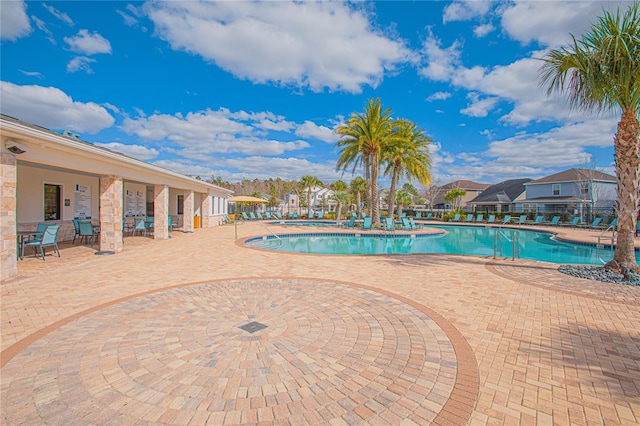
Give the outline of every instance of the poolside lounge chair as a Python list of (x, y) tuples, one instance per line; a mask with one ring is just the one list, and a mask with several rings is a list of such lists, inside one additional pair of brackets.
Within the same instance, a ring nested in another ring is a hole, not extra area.
[(53, 246), (55, 251), (60, 258), (60, 254), (57, 243), (57, 236), (59, 231), (60, 225), (47, 225), (43, 232), (42, 238), (38, 240), (34, 240), (23, 242), (21, 249), (21, 258), (25, 257), (24, 256), (24, 250), (25, 246), (30, 246), (34, 248), (36, 257), (37, 257), (39, 252), (41, 255), (43, 260), (45, 260), (45, 247), (49, 246)]
[(543, 224), (542, 223), (544, 216), (542, 215), (537, 215), (532, 223), (531, 221), (530, 224), (535, 225)]
[(411, 217), (409, 220), (411, 227), (412, 230), (421, 229), (423, 228), (423, 225), (415, 223), (414, 219)]
[(394, 221), (392, 217), (388, 217), (385, 219), (384, 226), (384, 230), (388, 232), (395, 232), (396, 229)]
[(372, 228), (372, 218), (367, 216), (367, 217), (364, 218), (363, 226), (363, 230), (371, 230)]
[(257, 217), (254, 212), (250, 212), (249, 214), (250, 218), (250, 220), (257, 220)]
[(484, 217), (484, 215), (482, 214), (477, 214), (476, 219), (475, 221), (478, 222), (482, 222)]
[(267, 211), (266, 213), (265, 211), (265, 217), (267, 220), (271, 220), (272, 218), (271, 213)]
[(505, 215), (501, 223), (503, 225), (510, 223), (511, 217), (511, 215)]
[(355, 226), (356, 215), (352, 215), (347, 222), (342, 223), (341, 226), (347, 228), (354, 228)]
[(519, 225), (525, 224), (526, 222), (527, 215), (526, 214), (522, 214), (524, 215), (521, 215), (516, 223)]
[(415, 218), (418, 219), (420, 219), (422, 216), (422, 212), (416, 212)]
[(279, 211), (275, 213), (277, 219), (283, 219), (282, 213)]
[(402, 217), (404, 218), (401, 218), (402, 228), (404, 230), (410, 230), (412, 229), (409, 221), (406, 217)]
[(560, 218), (560, 216), (554, 216), (550, 222), (546, 223), (543, 222), (543, 224), (550, 225), (558, 225)]
[(607, 230), (612, 229), (614, 229), (615, 230), (617, 226), (617, 218), (615, 218), (607, 225), (603, 226), (603, 228)]
[(592, 229), (598, 229), (599, 225), (602, 220), (603, 219), (598, 217), (593, 220), (591, 224), (590, 224), (585, 228)]
[(559, 224), (562, 226), (575, 227), (579, 226), (580, 217), (578, 216), (577, 216), (573, 218), (572, 219), (569, 224)]
[(430, 214), (429, 212), (425, 218), (425, 220), (431, 220), (433, 217), (433, 213), (430, 212)]
[(317, 213), (317, 219), (324, 219), (324, 215), (322, 211), (321, 211)]
[(314, 213), (313, 211), (309, 211), (308, 214), (308, 219), (314, 219)]
[(250, 220), (250, 219), (247, 213), (245, 212), (241, 212), (242, 216), (244, 220)]
[(487, 223), (495, 223), (495, 215), (491, 214), (492, 215), (489, 215), (487, 219)]
[(452, 219), (449, 221), (454, 222), (458, 222), (460, 219), (460, 214), (458, 213), (456, 213)]
[(472, 222), (473, 220), (473, 214), (467, 214), (465, 220), (465, 222)]

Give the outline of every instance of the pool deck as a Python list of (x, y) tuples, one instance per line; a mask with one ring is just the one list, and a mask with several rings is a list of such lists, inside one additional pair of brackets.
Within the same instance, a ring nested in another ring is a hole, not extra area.
[[(557, 266), (538, 262), (449, 255), (351, 256), (294, 254), (245, 248), (241, 240), (268, 233), (259, 223), (245, 223), (198, 230), (191, 234), (173, 231), (169, 240), (156, 241), (143, 237), (126, 237), (123, 253), (98, 257), (94, 246), (62, 244), (62, 258), (48, 254), (45, 262), (30, 256), (18, 262), (19, 277), (1, 283), (1, 332), (0, 408), (2, 424), (390, 424), (539, 424), (640, 424), (640, 288), (578, 279), (557, 272)], [(577, 241), (596, 243), (601, 231), (535, 226)], [(237, 327), (254, 321), (267, 327), (252, 334)], [(310, 232), (309, 227), (287, 227), (287, 232)]]

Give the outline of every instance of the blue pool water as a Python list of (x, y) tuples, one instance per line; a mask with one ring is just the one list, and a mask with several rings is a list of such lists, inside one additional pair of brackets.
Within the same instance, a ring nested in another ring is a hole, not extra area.
[[(258, 237), (246, 241), (247, 245), (260, 248), (288, 252), (322, 254), (407, 254), (425, 253), (448, 254), (462, 254), (484, 256), (493, 256), (497, 228), (468, 226), (435, 226), (445, 232), (433, 235), (381, 234), (374, 231), (349, 234), (333, 233), (279, 235), (279, 239), (273, 236)], [(599, 248), (592, 245), (555, 240), (550, 233), (503, 228), (498, 231), (498, 257), (502, 246), (502, 257), (512, 257), (514, 245), (513, 241), (516, 237), (515, 250), (519, 258), (562, 264), (587, 264), (600, 265), (612, 259), (614, 253), (609, 247)]]
[(322, 221), (294, 220), (290, 221), (284, 220), (283, 221), (269, 222), (269, 225), (284, 225), (307, 226), (331, 226), (335, 227), (337, 225), (335, 221)]

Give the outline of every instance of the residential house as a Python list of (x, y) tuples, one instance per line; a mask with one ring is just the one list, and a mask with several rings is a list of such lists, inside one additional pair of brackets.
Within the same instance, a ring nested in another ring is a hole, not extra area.
[(428, 200), (427, 204), (431, 204), (431, 208), (438, 209), (450, 210), (452, 207), (450, 203), (443, 198), (450, 191), (454, 189), (464, 190), (466, 193), (460, 201), (461, 210), (473, 210), (469, 205), (469, 202), (478, 196), (490, 186), (489, 184), (484, 184), (466, 180), (457, 180), (438, 187), (429, 188), (429, 195), (434, 200)]
[(588, 220), (595, 214), (606, 216), (613, 215), (614, 208), (617, 195), (617, 182), (616, 177), (596, 170), (573, 168), (543, 178), (531, 181), (525, 184), (526, 192), (526, 198), (520, 201), (516, 207), (519, 211), (566, 213), (574, 215), (580, 215), (584, 221)]
[(472, 208), (473, 211), (482, 212), (498, 212), (517, 211), (516, 205), (525, 197), (525, 184), (533, 179), (528, 178), (507, 180), (490, 186), (468, 203)]

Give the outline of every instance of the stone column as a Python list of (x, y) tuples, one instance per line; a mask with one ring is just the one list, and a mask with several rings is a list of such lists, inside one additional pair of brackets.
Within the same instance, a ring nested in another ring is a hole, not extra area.
[(184, 193), (184, 204), (183, 209), (184, 213), (183, 220), (183, 232), (188, 233), (192, 233), (194, 230), (194, 208), (195, 198), (193, 190), (185, 190)]
[(154, 186), (154, 239), (164, 240), (169, 238), (168, 224), (169, 206), (169, 186), (167, 185), (159, 184)]
[(17, 276), (17, 220), (16, 215), (17, 197), (16, 193), (17, 183), (17, 161), (13, 154), (2, 152), (0, 155), (0, 176), (2, 180), (0, 188), (0, 282)]
[(112, 252), (117, 253), (123, 251), (123, 230), (122, 223), (124, 206), (123, 205), (123, 182), (122, 177), (111, 175), (102, 175), (100, 178), (100, 207), (99, 211), (100, 229), (100, 239), (99, 248), (100, 252)]
[(203, 195), (201, 204), (202, 220), (202, 227), (205, 228), (212, 227), (214, 226), (212, 213), (213, 209), (212, 203), (213, 197), (209, 192)]

